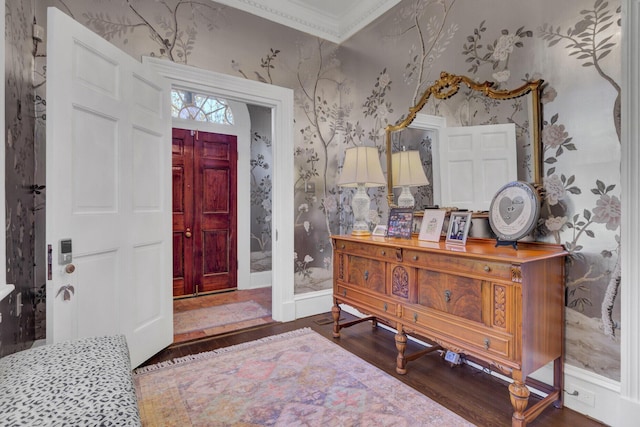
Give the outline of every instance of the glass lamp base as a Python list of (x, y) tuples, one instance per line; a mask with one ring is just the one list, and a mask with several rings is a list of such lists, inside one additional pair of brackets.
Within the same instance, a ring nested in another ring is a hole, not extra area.
[(403, 186), (402, 191), (398, 198), (398, 205), (399, 207), (408, 208), (413, 208), (415, 204), (415, 200), (410, 190), (410, 186)]
[(370, 203), (370, 199), (365, 189), (365, 186), (359, 184), (356, 193), (352, 199), (352, 209), (354, 217), (354, 222), (351, 234), (355, 236), (366, 236), (371, 234), (367, 220), (366, 220), (369, 213)]

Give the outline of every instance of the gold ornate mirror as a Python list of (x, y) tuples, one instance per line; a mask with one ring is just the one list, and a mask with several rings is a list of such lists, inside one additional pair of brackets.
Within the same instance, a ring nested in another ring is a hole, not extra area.
[[(430, 104), (438, 105), (435, 109), (432, 105), (428, 108), (435, 111), (434, 115), (440, 115), (438, 111), (446, 101), (467, 106), (466, 116), (470, 125), (480, 112), (483, 116), (478, 124), (496, 123), (498, 115), (495, 110), (511, 109), (514, 113), (505, 121), (515, 123), (512, 115), (516, 113), (526, 117), (516, 127), (521, 138), (519, 144), (528, 151), (517, 160), (519, 164), (526, 163), (528, 171), (526, 179), (518, 174), (518, 180), (531, 181), (537, 187), (541, 188), (542, 182), (541, 107), (540, 100), (542, 80), (528, 82), (519, 87), (509, 90), (496, 88), (493, 82), (478, 83), (468, 77), (441, 72), (439, 80), (426, 89), (417, 103), (409, 109), (408, 115), (395, 124), (386, 126), (387, 172), (388, 202), (390, 206), (394, 206), (394, 176), (398, 177), (398, 171), (393, 171), (393, 165), (399, 163), (392, 159), (397, 152), (403, 149), (398, 142), (400, 133), (410, 128), (418, 113), (422, 111), (430, 100)], [(483, 111), (469, 111), (469, 100), (480, 101)], [(515, 100), (510, 104), (504, 104), (504, 101)], [(453, 96), (460, 93), (457, 98)]]

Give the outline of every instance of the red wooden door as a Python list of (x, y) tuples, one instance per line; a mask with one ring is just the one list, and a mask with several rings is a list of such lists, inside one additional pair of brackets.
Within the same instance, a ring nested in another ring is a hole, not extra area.
[(193, 237), (194, 199), (193, 184), (194, 138), (190, 130), (178, 129), (172, 129), (172, 169), (173, 189), (172, 194), (173, 216), (173, 297), (195, 294), (193, 275), (194, 254)]
[(173, 136), (174, 258), (174, 297), (221, 290), (233, 289), (237, 287), (237, 242), (236, 238), (237, 216), (236, 188), (237, 140), (235, 136), (177, 129), (173, 130)]

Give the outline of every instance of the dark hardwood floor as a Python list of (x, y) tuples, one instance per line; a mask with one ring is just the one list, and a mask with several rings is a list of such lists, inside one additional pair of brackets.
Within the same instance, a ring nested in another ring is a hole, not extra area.
[[(467, 365), (461, 365), (453, 368), (436, 353), (428, 355), (408, 363), (408, 374), (399, 376), (395, 371), (396, 351), (394, 341), (394, 333), (380, 327), (372, 328), (369, 322), (361, 323), (341, 331), (341, 339), (332, 339), (331, 315), (328, 313), (285, 323), (273, 323), (191, 342), (175, 344), (161, 352), (143, 364), (148, 365), (184, 356), (229, 346), (292, 330), (307, 327), (330, 339), (342, 347), (381, 369), (478, 426), (511, 426), (511, 416), (512, 412), (507, 385), (504, 381)], [(567, 408), (559, 409), (547, 407), (530, 426), (574, 426), (587, 427), (604, 425), (596, 421)], [(419, 350), (422, 346), (410, 341), (408, 346), (407, 353)], [(353, 317), (343, 312), (344, 320), (349, 320)]]

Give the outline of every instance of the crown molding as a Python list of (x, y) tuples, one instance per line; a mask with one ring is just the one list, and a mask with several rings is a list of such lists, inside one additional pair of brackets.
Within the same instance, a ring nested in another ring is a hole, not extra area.
[(340, 0), (214, 0), (218, 3), (238, 9), (332, 42), (339, 45), (400, 2), (400, 0), (352, 0), (348, 2)]

